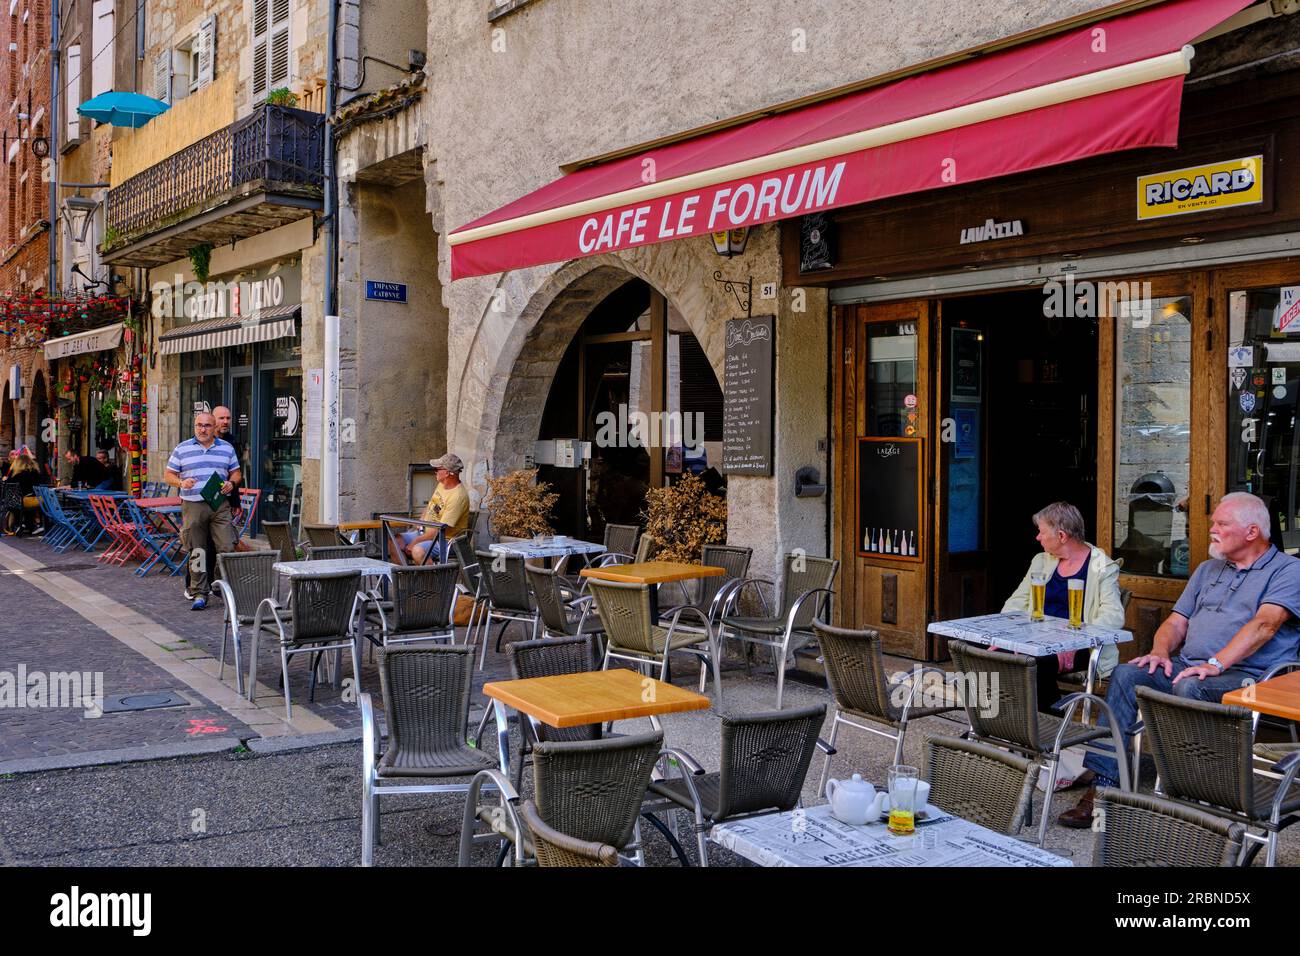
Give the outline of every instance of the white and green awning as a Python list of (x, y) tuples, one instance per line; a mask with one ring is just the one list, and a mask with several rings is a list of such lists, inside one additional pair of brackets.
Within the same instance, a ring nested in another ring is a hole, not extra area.
[(295, 318), (302, 306), (295, 304), (262, 309), (250, 316), (218, 318), (190, 323), (168, 331), (159, 337), (162, 354), (166, 355), (229, 347), (295, 336)]

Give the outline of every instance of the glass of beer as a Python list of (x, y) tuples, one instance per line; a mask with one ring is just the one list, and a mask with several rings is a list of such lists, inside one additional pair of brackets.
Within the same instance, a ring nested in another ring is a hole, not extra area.
[(890, 807), (888, 819), (888, 829), (891, 834), (903, 836), (913, 835), (915, 827), (916, 798), (919, 780), (919, 774), (916, 766), (896, 765), (889, 769), (888, 780)]
[(1075, 629), (1081, 629), (1083, 621), (1084, 579), (1073, 578), (1068, 581), (1069, 627)]
[(1049, 577), (1045, 572), (1032, 572), (1030, 576), (1031, 590), (1031, 620), (1040, 621), (1044, 620), (1045, 590)]

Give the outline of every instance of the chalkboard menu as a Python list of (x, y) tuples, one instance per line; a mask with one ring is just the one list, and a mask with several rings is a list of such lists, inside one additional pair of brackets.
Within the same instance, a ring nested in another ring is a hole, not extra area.
[(727, 321), (725, 344), (723, 448), (722, 470), (729, 474), (768, 476), (772, 475), (775, 316), (759, 316)]
[(918, 438), (860, 438), (858, 449), (858, 534), (857, 543), (859, 555), (922, 562), (924, 551), (921, 531), (922, 469), (922, 440)]

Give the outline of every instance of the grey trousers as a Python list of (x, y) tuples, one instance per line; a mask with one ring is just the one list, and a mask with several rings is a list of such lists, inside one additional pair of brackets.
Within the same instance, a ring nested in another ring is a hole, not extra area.
[(213, 554), (228, 553), (234, 549), (234, 532), (229, 504), (223, 500), (219, 508), (215, 511), (205, 502), (182, 501), (181, 547), (189, 553), (189, 572), (190, 588), (194, 593), (207, 596), (210, 592), (216, 569), (208, 567), (207, 550), (210, 542)]

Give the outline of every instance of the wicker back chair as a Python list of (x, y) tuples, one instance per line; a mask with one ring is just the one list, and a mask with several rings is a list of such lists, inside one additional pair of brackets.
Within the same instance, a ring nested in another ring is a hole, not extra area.
[(536, 638), (539, 625), (539, 616), (530, 591), (524, 559), (519, 556), (480, 550), (475, 553), (487, 604), (483, 617), (485, 631), (479, 669), (484, 667), (491, 626), (494, 620), (503, 622), (497, 640), (496, 651), (500, 652), (501, 641), (505, 630), (512, 621), (531, 625), (531, 637)]
[(962, 818), (1005, 834), (1013, 834), (1018, 831), (1040, 770), (1036, 761), (991, 746), (951, 737), (928, 737), (927, 742), (927, 778), (931, 786), (929, 802)]
[(487, 600), (482, 580), (482, 576), (472, 544), (473, 531), (455, 537), (449, 544), (448, 553), (457, 564), (460, 570), (459, 587), (462, 593), (473, 599), (468, 620), (464, 622), (466, 629), (466, 644), (475, 644), (476, 625), (486, 611)]
[(606, 551), (630, 556), (636, 553), (640, 528), (636, 525), (612, 524), (605, 524), (603, 543)]
[(240, 694), (244, 693), (242, 645), (240, 627), (253, 624), (257, 610), (265, 599), (276, 597), (278, 590), (278, 578), (273, 566), (282, 559), (279, 551), (266, 549), (243, 552), (219, 553), (216, 558), (220, 578), (212, 583), (223, 599), (224, 609), (222, 640), (219, 668), (219, 679), (223, 679), (227, 639), (233, 644), (237, 689)]
[[(830, 738), (831, 747), (835, 747), (841, 725), (848, 726), (893, 740), (895, 744), (893, 764), (900, 764), (909, 721), (958, 709), (956, 703), (926, 706), (926, 688), (918, 684), (925, 673), (932, 673), (944, 680), (948, 676), (939, 668), (919, 666), (912, 670), (912, 686), (891, 684), (886, 670), (881, 639), (875, 630), (852, 630), (814, 622), (813, 629), (821, 649), (828, 683), (836, 702)], [(830, 774), (831, 756), (827, 754), (817, 792), (824, 792)], [(917, 693), (922, 694), (919, 706), (913, 706)]]
[(635, 563), (642, 563), (654, 560), (655, 555), (663, 549), (663, 544), (651, 535), (641, 534), (634, 557)]
[(725, 600), (724, 587), (746, 578), (752, 558), (752, 548), (726, 545), (709, 544), (702, 547), (701, 562), (704, 566), (721, 567), (727, 571), (725, 575), (698, 579), (692, 603), (706, 612), (716, 622), (721, 610), (721, 601), (714, 601), (721, 596)]
[(1245, 825), (1175, 802), (1148, 795), (1125, 792), (1107, 788), (1098, 791), (1095, 804), (1100, 825), (1096, 827), (1092, 865), (1103, 867), (1228, 867), (1236, 864), (1242, 854)]
[[(586, 635), (514, 642), (507, 646), (511, 677), (517, 680), (596, 671), (596, 652), (592, 636)], [(516, 766), (515, 783), (517, 788), (521, 786), (525, 761), (536, 742), (564, 742), (600, 739), (602, 735), (600, 723), (559, 729), (526, 717), (522, 720), (520, 758)]]
[(308, 543), (304, 548), (306, 555), (306, 560), (312, 561), (367, 557), (365, 544), (357, 545), (316, 545)]
[(452, 614), (459, 568), (454, 563), (393, 568), (391, 580), (392, 601), (376, 601), (368, 614), (366, 635), (373, 643), (385, 647), (397, 644), (437, 640), (455, 641)]
[(538, 865), (542, 867), (618, 867), (620, 863), (617, 849), (607, 844), (579, 840), (549, 827), (542, 819), (533, 801), (527, 800), (519, 806), (519, 818), (528, 829)]
[[(1049, 765), (1049, 771), (1037, 840), (1041, 846), (1045, 840), (1062, 749), (1084, 744), (1109, 736), (1115, 754), (1125, 754), (1122, 735), (1106, 701), (1092, 694), (1080, 693), (1067, 696), (1061, 703), (1065, 708), (1062, 718), (1038, 713), (1036, 663), (1033, 657), (994, 651), (953, 640), (948, 647), (956, 670), (976, 687), (986, 686), (997, 693), (986, 705), (978, 699), (979, 694), (967, 692), (963, 701), (970, 727), (968, 736), (980, 741), (1007, 748)], [(1097, 706), (1107, 719), (1105, 727), (1086, 722), (1076, 723), (1073, 719), (1075, 710), (1085, 702)], [(1131, 789), (1127, 759), (1119, 759), (1122, 788)], [(1026, 806), (1026, 824), (1031, 821), (1031, 803)]]
[(297, 560), (297, 549), (290, 530), (289, 522), (269, 521), (262, 521), (261, 527), (267, 538), (271, 548), (280, 551), (282, 561), (289, 562)]
[(313, 546), (322, 547), (336, 546), (344, 543), (339, 533), (337, 524), (304, 524), (303, 529), (308, 543)]
[(662, 731), (646, 734), (587, 741), (538, 743), (534, 749), (535, 798), (540, 816), (550, 826), (577, 839), (623, 847), (631, 842), (646, 791), (662, 747)]
[(1249, 862), (1262, 844), (1268, 847), (1268, 866), (1275, 865), (1277, 833), (1299, 819), (1300, 796), (1289, 793), (1297, 764), (1280, 781), (1255, 774), (1253, 767), (1253, 713), (1245, 708), (1184, 698), (1139, 686), (1136, 696), (1158, 774), (1158, 788), (1167, 798), (1266, 831), (1261, 835), (1247, 830), (1243, 838), (1252, 845), (1243, 853), (1243, 862)]
[(790, 810), (799, 802), (814, 748), (831, 749), (817, 737), (826, 713), (825, 703), (807, 707), (744, 715), (722, 715), (721, 768), (717, 773), (698, 774), (687, 771), (699, 769), (699, 763), (688, 754), (674, 750), (665, 751), (676, 759), (680, 776), (651, 783), (650, 792), (657, 799), (646, 807), (646, 813), (681, 807), (694, 812), (697, 847), (702, 865), (708, 866), (706, 835), (711, 826), (735, 817)]
[[(785, 557), (780, 609), (776, 616), (766, 616), (767, 603), (757, 585), (764, 584), (771, 587), (771, 582), (756, 578), (746, 578), (730, 590), (722, 611), (721, 638), (737, 640), (748, 644), (771, 649), (777, 677), (776, 707), (782, 707), (786, 661), (793, 652), (814, 639), (811, 628), (813, 621), (829, 619), (834, 581), (840, 563), (836, 560), (812, 557), (799, 553), (788, 553)], [(753, 586), (763, 604), (765, 615), (757, 618), (734, 613), (747, 588)]]
[(379, 737), (370, 694), (362, 694), (363, 755), (362, 865), (372, 865), (374, 843), (380, 838), (380, 796), (470, 791), (470, 783), (444, 784), (446, 778), (469, 777), (492, 766), (494, 760), (486, 753), (466, 745), (470, 691), (472, 687), (473, 650), (465, 646), (427, 646), (390, 649), (382, 653), (379, 670), (388, 730), (388, 748), (379, 756)]
[(589, 606), (593, 599), (589, 596), (569, 602), (563, 601), (562, 590), (563, 577), (558, 571), (529, 565), (526, 570), (541, 621), (544, 634), (548, 636), (583, 635), (601, 633), (603, 629), (599, 616), (593, 613), (582, 614), (580, 609)]
[[(703, 612), (687, 605), (673, 609), (667, 627), (660, 626), (653, 617), (651, 606), (651, 585), (589, 578), (588, 583), (595, 608), (606, 636), (606, 645), (602, 668), (606, 670), (611, 659), (619, 659), (641, 664), (652, 662), (660, 664), (659, 680), (667, 680), (669, 656), (676, 650), (693, 654), (702, 665), (712, 665), (718, 704), (721, 700), (720, 657), (712, 626)], [(681, 618), (685, 615), (691, 619), (689, 629), (682, 625)], [(706, 676), (701, 672), (701, 689)]]

